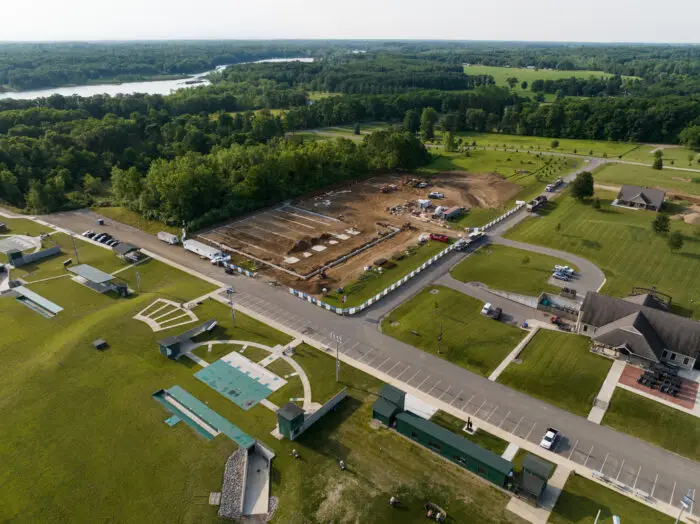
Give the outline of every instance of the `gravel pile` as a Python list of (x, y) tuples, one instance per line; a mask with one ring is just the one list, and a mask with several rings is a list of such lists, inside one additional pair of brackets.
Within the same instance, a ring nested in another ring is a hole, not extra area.
[(247, 450), (239, 449), (228, 458), (225, 468), (223, 483), (221, 494), (221, 503), (219, 507), (218, 516), (224, 518), (236, 520), (240, 519), (242, 515), (243, 497), (243, 481), (246, 464)]
[(269, 498), (268, 513), (264, 519), (265, 522), (269, 522), (273, 518), (279, 502), (277, 497), (273, 496)]

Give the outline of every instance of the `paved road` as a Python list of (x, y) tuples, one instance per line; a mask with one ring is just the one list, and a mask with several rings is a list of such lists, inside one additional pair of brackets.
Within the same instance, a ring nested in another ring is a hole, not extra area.
[[(93, 229), (109, 232), (118, 238), (148, 249), (177, 263), (215, 278), (234, 287), (237, 301), (258, 313), (325, 345), (332, 347), (331, 333), (342, 336), (341, 353), (403, 382), (472, 416), (485, 420), (532, 442), (538, 442), (547, 426), (554, 425), (565, 435), (556, 453), (593, 469), (599, 469), (612, 478), (652, 494), (655, 498), (677, 505), (682, 495), (690, 488), (700, 492), (700, 464), (611, 429), (591, 423), (585, 419), (513, 390), (382, 334), (378, 328), (381, 317), (397, 305), (426, 285), (442, 278), (452, 266), (469, 254), (456, 252), (445, 257), (430, 271), (424, 273), (380, 302), (377, 306), (353, 317), (341, 317), (290, 295), (285, 288), (274, 287), (260, 281), (242, 276), (228, 276), (222, 270), (177, 247), (165, 245), (152, 236), (130, 227), (108, 221), (105, 227), (96, 226), (96, 215), (88, 210), (45, 216), (47, 221), (74, 231)], [(692, 512), (700, 515), (696, 506)]]

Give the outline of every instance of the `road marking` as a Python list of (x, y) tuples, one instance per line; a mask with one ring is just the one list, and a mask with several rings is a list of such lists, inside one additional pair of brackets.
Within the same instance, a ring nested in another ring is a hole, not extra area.
[(619, 477), (623, 469), (625, 461), (625, 459), (623, 459), (622, 462), (620, 469), (616, 478), (616, 480), (619, 480)]
[(533, 426), (528, 434), (526, 438), (526, 440), (529, 440), (529, 438), (531, 434), (536, 426), (536, 423), (533, 423)]
[(506, 421), (508, 417), (511, 413), (511, 411), (509, 411), (506, 415), (501, 422), (498, 427), (501, 428), (503, 423)]
[(499, 406), (497, 404), (491, 413), (487, 418), (486, 421), (488, 422), (493, 415), (495, 413)]
[(591, 449), (590, 449), (586, 459), (584, 462), (584, 467), (586, 467), (587, 462), (589, 459), (592, 452), (594, 448), (594, 446), (592, 446)]
[(636, 489), (636, 486), (638, 481), (639, 475), (641, 471), (642, 468), (641, 465), (638, 471), (634, 482), (633, 489)]
[(607, 459), (609, 455), (609, 453), (607, 453), (603, 463), (599, 471), (600, 471), (601, 474), (604, 474), (603, 471), (605, 465), (607, 461)]
[(367, 357), (371, 355), (372, 355), (373, 351), (371, 349), (361, 357), (359, 361), (361, 362)]
[(409, 366), (408, 364), (407, 367), (396, 377), (397, 381), (407, 370), (411, 368), (410, 364)]
[(670, 497), (669, 502), (672, 506), (673, 502), (673, 497), (675, 493), (676, 483), (676, 481), (674, 481), (674, 484), (671, 496)]
[[(472, 399), (476, 396), (475, 395), (474, 393), (469, 399), (466, 404), (468, 405), (471, 404)], [(464, 406), (465, 405), (461, 406), (464, 407)]]
[(691, 502), (689, 510), (689, 513), (692, 514), (693, 512), (693, 506), (695, 497), (695, 493), (696, 489), (694, 488), (693, 487), (693, 492), (691, 498)]
[(451, 389), (451, 386), (448, 386), (448, 387), (438, 399), (441, 400), (444, 395)]
[(460, 391), (453, 399), (450, 403), (449, 405), (452, 405), (460, 396), (463, 391), (464, 390), (460, 390)]
[(390, 375), (391, 371), (398, 365), (400, 364), (400, 361), (397, 361), (390, 369), (386, 371), (386, 374)]
[(651, 496), (653, 499), (655, 488), (657, 483), (658, 477), (658, 473), (657, 473), (654, 480), (653, 486), (651, 492)]
[(416, 389), (420, 389), (420, 387), (433, 375), (428, 375), (417, 387)]
[(573, 453), (576, 449), (577, 443), (578, 445), (579, 440), (577, 440), (574, 445), (568, 457), (570, 460)]
[(518, 428), (524, 417), (521, 417), (519, 421), (516, 425), (512, 432), (515, 435)]
[(476, 417), (479, 411), (483, 408), (484, 404), (488, 401), (484, 400), (479, 408), (474, 412), (474, 416)]
[(390, 357), (387, 357), (380, 365), (375, 367), (375, 369), (379, 370), (386, 362), (390, 360)]
[(420, 370), (418, 370), (411, 378), (406, 381), (406, 383), (410, 383), (410, 381), (414, 379), (420, 372)]
[(441, 380), (439, 380), (428, 390), (427, 394), (430, 395), (430, 394), (435, 387), (437, 387), (441, 382)]

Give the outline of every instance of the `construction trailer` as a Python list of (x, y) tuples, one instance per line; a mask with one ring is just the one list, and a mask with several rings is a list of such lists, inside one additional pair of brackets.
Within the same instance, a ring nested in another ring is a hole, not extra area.
[(179, 243), (179, 239), (177, 235), (163, 231), (159, 232), (158, 231), (157, 237), (158, 239), (171, 245), (175, 245)]
[(464, 208), (459, 206), (455, 206), (448, 209), (444, 212), (444, 218), (447, 220), (455, 220), (461, 217), (464, 213)]
[(542, 195), (538, 196), (527, 204), (526, 209), (531, 212), (534, 211), (545, 204), (547, 201), (547, 197)]
[(195, 240), (188, 239), (183, 242), (183, 246), (186, 250), (194, 253), (198, 255), (212, 260), (219, 257), (223, 257), (224, 253), (219, 249)]

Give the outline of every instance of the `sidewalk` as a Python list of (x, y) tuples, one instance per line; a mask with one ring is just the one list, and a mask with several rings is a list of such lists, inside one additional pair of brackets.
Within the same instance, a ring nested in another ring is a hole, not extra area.
[(519, 354), (526, 346), (539, 330), (539, 327), (534, 327), (528, 334), (510, 353), (498, 366), (489, 376), (488, 379), (495, 382), (499, 376), (505, 369)]
[(626, 362), (619, 360), (614, 361), (589, 413), (587, 419), (593, 423), (600, 424), (606, 412), (614, 391), (626, 366)]

